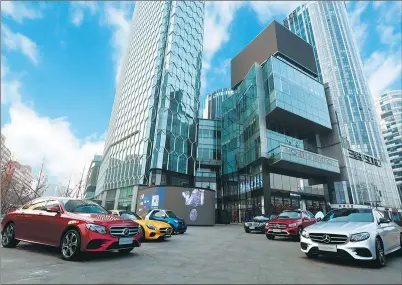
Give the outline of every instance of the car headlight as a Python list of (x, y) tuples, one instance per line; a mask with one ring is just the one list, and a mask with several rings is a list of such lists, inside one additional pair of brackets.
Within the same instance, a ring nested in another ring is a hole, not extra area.
[(350, 238), (350, 241), (353, 242), (363, 241), (369, 238), (370, 236), (370, 234), (366, 232), (361, 232), (363, 233), (352, 234)]
[(303, 230), (301, 235), (305, 238), (309, 238), (309, 232), (305, 230)]
[(180, 222), (178, 220), (174, 219), (174, 222), (176, 223)]
[(156, 229), (156, 227), (150, 224), (146, 224), (146, 225), (149, 229), (154, 230)]
[(98, 225), (94, 224), (86, 224), (86, 228), (90, 230), (91, 231), (96, 232), (102, 234), (106, 234), (106, 228), (103, 226)]
[(249, 223), (247, 222), (245, 222), (245, 226), (249, 226)]
[(142, 227), (140, 226), (138, 226), (138, 232), (141, 233), (142, 233)]
[(297, 225), (297, 223), (292, 223), (287, 226), (291, 228), (292, 227), (296, 227)]

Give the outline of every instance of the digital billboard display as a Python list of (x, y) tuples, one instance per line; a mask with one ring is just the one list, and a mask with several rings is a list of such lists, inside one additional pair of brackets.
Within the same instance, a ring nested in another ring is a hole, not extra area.
[(187, 225), (215, 225), (215, 192), (214, 190), (191, 187), (161, 186), (157, 186), (138, 190), (136, 209), (137, 214), (144, 217), (148, 213), (150, 209), (167, 209), (173, 211), (178, 216), (184, 219)]

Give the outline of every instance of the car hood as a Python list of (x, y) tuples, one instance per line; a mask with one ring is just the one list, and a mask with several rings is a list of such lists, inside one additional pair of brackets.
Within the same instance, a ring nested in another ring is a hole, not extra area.
[(145, 226), (146, 224), (150, 224), (158, 228), (171, 228), (171, 227), (168, 223), (160, 221), (152, 220), (135, 220), (135, 222), (136, 222), (142, 226)]
[(78, 220), (82, 220), (89, 223), (92, 223), (105, 226), (137, 226), (139, 225), (135, 222), (127, 219), (123, 219), (118, 216), (109, 214), (103, 214), (81, 213), (73, 213), (69, 212), (68, 214), (70, 218), (76, 219)]
[(311, 233), (322, 233), (343, 234), (350, 234), (362, 232), (366, 231), (370, 231), (373, 227), (374, 223), (370, 222), (319, 222), (315, 224), (308, 227), (308, 231)]
[(289, 224), (299, 222), (302, 220), (297, 218), (290, 219), (291, 218), (287, 219), (273, 219), (268, 222), (270, 223), (274, 223), (285, 224)]

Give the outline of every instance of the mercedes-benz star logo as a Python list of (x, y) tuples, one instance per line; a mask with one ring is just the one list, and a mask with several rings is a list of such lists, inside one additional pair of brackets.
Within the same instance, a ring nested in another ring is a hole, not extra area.
[(331, 241), (331, 239), (329, 235), (325, 234), (326, 235), (323, 235), (322, 239), (324, 243), (330, 243)]
[(123, 234), (126, 236), (130, 235), (129, 234), (129, 228), (125, 228), (123, 231)]

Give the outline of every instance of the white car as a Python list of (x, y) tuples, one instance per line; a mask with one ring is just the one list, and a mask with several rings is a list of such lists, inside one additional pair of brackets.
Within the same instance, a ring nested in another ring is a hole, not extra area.
[(321, 255), (329, 255), (343, 257), (350, 257), (360, 260), (372, 260), (378, 268), (386, 265), (386, 255), (402, 248), (402, 231), (400, 226), (385, 217), (383, 213), (375, 209), (357, 209), (349, 208), (347, 209), (337, 209), (330, 212), (319, 222), (310, 226), (303, 230), (301, 237), (301, 251), (305, 253), (309, 258)]

